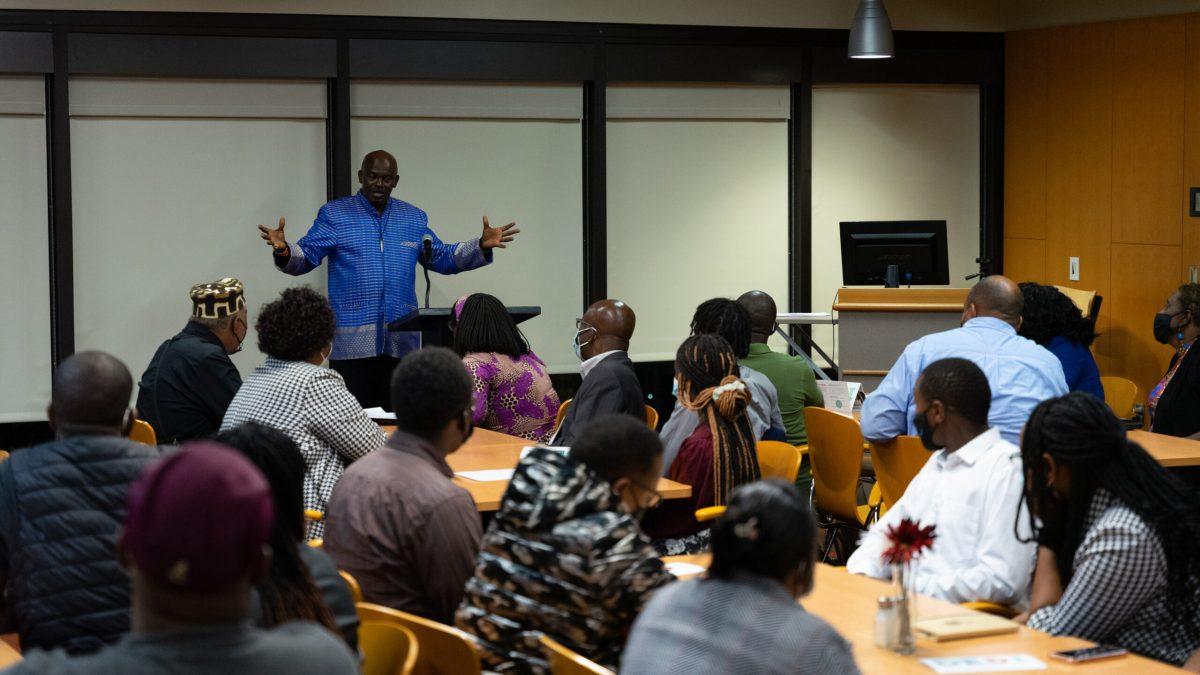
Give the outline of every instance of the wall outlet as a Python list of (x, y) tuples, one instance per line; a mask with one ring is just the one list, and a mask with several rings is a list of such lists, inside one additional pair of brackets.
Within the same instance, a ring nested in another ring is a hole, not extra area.
[(1069, 280), (1074, 281), (1080, 281), (1080, 261), (1079, 257), (1069, 257)]

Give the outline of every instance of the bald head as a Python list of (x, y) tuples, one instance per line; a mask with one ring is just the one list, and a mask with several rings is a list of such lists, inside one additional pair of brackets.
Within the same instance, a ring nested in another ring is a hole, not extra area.
[(386, 206), (391, 193), (398, 181), (398, 164), (395, 158), (389, 153), (383, 150), (376, 150), (369, 153), (364, 157), (358, 176), (363, 196), (381, 213)]
[(737, 299), (737, 303), (745, 309), (750, 316), (751, 338), (751, 343), (765, 343), (774, 332), (776, 323), (777, 307), (775, 302), (771, 296), (763, 291), (754, 290), (745, 293)]
[[(581, 320), (594, 329), (594, 335), (581, 351), (585, 359), (595, 355), (614, 350), (626, 351), (635, 329), (636, 319), (634, 311), (620, 300), (605, 299), (594, 303), (588, 307)], [(585, 334), (580, 336), (580, 342), (588, 341), (589, 336)]]
[(75, 354), (61, 363), (54, 373), (52, 384), (52, 398), (49, 413), (54, 428), (64, 434), (74, 433), (81, 427), (89, 427), (88, 432), (100, 429), (123, 433), (126, 421), (125, 414), (129, 406), (133, 385), (131, 374), (123, 363), (112, 355), (97, 351), (88, 351)]
[(999, 275), (990, 275), (979, 282), (969, 291), (963, 313), (963, 321), (978, 317), (988, 317), (997, 318), (1019, 329), (1023, 308), (1023, 295), (1018, 285), (1009, 278)]

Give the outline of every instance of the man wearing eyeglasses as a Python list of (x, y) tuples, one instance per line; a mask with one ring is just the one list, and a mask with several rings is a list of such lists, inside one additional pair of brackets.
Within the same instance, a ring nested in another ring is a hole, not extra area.
[[(338, 323), (329, 364), (345, 378), (346, 386), (364, 407), (389, 406), (389, 377), (399, 357), (420, 347), (420, 333), (388, 331), (388, 324), (416, 309), (415, 272), (417, 264), (440, 274), (454, 274), (490, 264), (494, 248), (504, 248), (521, 231), (512, 223), (493, 229), (484, 215), (482, 235), (477, 239), (451, 244), (443, 243), (429, 227), (427, 213), (411, 204), (389, 196), (398, 183), (398, 161), (383, 149), (365, 155), (358, 176), (361, 187), (356, 194), (325, 203), (307, 234), (290, 245), (284, 236), (285, 220), (282, 216), (275, 230), (259, 224), (260, 236), (272, 247), (275, 267), (290, 275), (306, 274), (329, 258), (328, 295)], [(425, 256), (423, 241), (428, 236), (430, 253)]]
[(557, 445), (571, 445), (577, 430), (596, 417), (604, 414), (623, 413), (645, 420), (645, 405), (642, 390), (627, 352), (635, 328), (636, 318), (632, 309), (622, 301), (606, 299), (592, 304), (577, 322), (572, 346), (580, 360), (583, 380), (553, 441)]

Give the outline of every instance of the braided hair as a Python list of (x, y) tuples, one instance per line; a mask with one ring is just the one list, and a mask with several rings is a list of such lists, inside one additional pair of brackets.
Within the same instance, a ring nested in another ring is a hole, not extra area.
[[(1070, 581), (1075, 554), (1085, 534), (1085, 521), (1096, 490), (1103, 489), (1136, 513), (1157, 534), (1167, 561), (1168, 609), (1183, 621), (1163, 630), (1184, 630), (1193, 641), (1200, 636), (1200, 532), (1200, 499), (1183, 481), (1164, 468), (1139, 445), (1127, 439), (1123, 426), (1103, 401), (1083, 392), (1076, 392), (1040, 403), (1033, 411), (1024, 431), (1021, 449), (1025, 475), (1023, 500), (1030, 530), (1038, 543), (1055, 551), (1058, 570), (1064, 586)], [(1065, 499), (1056, 497), (1048, 490), (1044, 454), (1050, 455), (1058, 465), (1070, 468), (1071, 492)], [(1028, 542), (1020, 533), (1023, 509), (1017, 508), (1017, 539)]]
[(684, 408), (698, 412), (709, 425), (713, 441), (714, 498), (717, 505), (724, 504), (733, 489), (739, 485), (759, 480), (761, 476), (749, 420), (746, 412), (751, 400), (750, 392), (739, 378), (737, 358), (726, 340), (718, 335), (700, 334), (687, 338), (677, 352), (675, 367), (679, 382), (679, 400)]
[(1022, 311), (1022, 322), (1018, 334), (1044, 346), (1054, 338), (1061, 336), (1070, 341), (1086, 347), (1091, 345), (1097, 336), (1094, 323), (1091, 319), (1082, 315), (1073, 301), (1055, 287), (1029, 282), (1019, 284), (1024, 300), (1024, 307)]
[(303, 485), (305, 470), (305, 462), (296, 444), (283, 432), (255, 422), (248, 422), (219, 434), (217, 440), (239, 451), (260, 469), (271, 487), (276, 516), (269, 540), (272, 553), (269, 571), (257, 585), (260, 598), (264, 626), (269, 628), (292, 620), (308, 620), (321, 624), (337, 635), (341, 634), (299, 551), (304, 533)]
[(701, 303), (695, 311), (691, 325), (691, 331), (693, 335), (709, 333), (718, 335), (725, 339), (732, 348), (736, 358), (741, 359), (748, 355), (751, 341), (751, 321), (749, 313), (741, 304), (726, 298), (714, 298)]

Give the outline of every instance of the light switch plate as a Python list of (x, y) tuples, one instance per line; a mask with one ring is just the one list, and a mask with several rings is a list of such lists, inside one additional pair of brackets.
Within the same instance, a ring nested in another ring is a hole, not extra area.
[(1069, 280), (1074, 281), (1080, 281), (1080, 261), (1079, 257), (1073, 257), (1075, 256), (1069, 258)]

